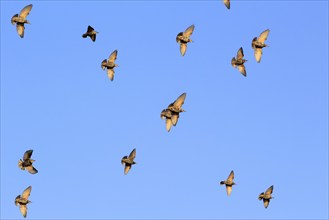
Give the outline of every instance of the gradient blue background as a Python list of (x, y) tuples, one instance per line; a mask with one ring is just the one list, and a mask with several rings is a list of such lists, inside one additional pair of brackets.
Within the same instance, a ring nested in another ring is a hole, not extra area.
[[(150, 218), (277, 219), (328, 219), (328, 1), (232, 1), (230, 11), (219, 1), (1, 1), (1, 179), (0, 210), (2, 219), (22, 219), (19, 208), (14, 205), (14, 198), (28, 186), (33, 185), (27, 217), (31, 219), (145, 219)], [(168, 133), (165, 129), (165, 122), (160, 119), (160, 112), (185, 91), (187, 95), (179, 123)], [(26, 25), (25, 36), (22, 40), (10, 22), (11, 17), (32, 2), (33, 7), (28, 19), (32, 25)], [(270, 46), (264, 49), (261, 64), (256, 63), (251, 46), (252, 39), (266, 29), (271, 29), (267, 42)], [(185, 56), (181, 57), (175, 36), (192, 24), (196, 26)], [(27, 149), (32, 149), (38, 174), (32, 175), (18, 168), (17, 163)], [(99, 65), (116, 48), (118, 53), (115, 77), (112, 83)], [(246, 79), (230, 64), (231, 59), (242, 45), (244, 49), (247, 74)], [(123, 156), (129, 154), (133, 148), (137, 148), (136, 165), (125, 177), (120, 161)], [(231, 170), (235, 170), (235, 185), (230, 198), (226, 196), (225, 187), (219, 185), (219, 181), (226, 179)], [(270, 186), (274, 185), (273, 199), (267, 210), (256, 197)], [(96, 42), (81, 37), (89, 24), (99, 32)]]

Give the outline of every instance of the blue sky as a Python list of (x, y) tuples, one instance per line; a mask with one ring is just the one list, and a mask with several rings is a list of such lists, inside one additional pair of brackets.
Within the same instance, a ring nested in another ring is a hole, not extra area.
[[(328, 1), (236, 1), (231, 1), (231, 11), (220, 1), (1, 1), (1, 182), (0, 205), (2, 219), (23, 219), (13, 199), (31, 184), (32, 189), (27, 217), (31, 219), (125, 219), (167, 218), (248, 219), (328, 219)], [(188, 93), (178, 123), (169, 133), (165, 129), (165, 122), (160, 119), (160, 112), (184, 92)], [(28, 19), (32, 25), (26, 25), (25, 36), (22, 40), (10, 22), (12, 16), (32, 2), (33, 7)], [(261, 63), (256, 63), (250, 41), (266, 29), (270, 29), (268, 48), (264, 48)], [(176, 35), (192, 24), (196, 26), (184, 58), (180, 55), (179, 46), (175, 41)], [(116, 48), (118, 53), (114, 82), (110, 81), (99, 64)], [(32, 175), (18, 168), (17, 163), (27, 149), (32, 149), (38, 174)], [(229, 62), (241, 46), (244, 50), (247, 74), (246, 79)], [(120, 161), (123, 156), (129, 154), (134, 147), (137, 151), (136, 164), (125, 176)], [(256, 197), (270, 186), (274, 185), (273, 199), (267, 210)], [(230, 197), (226, 196), (225, 187), (219, 185), (219, 181), (226, 179), (232, 169), (235, 173), (235, 185)], [(99, 32), (96, 42), (81, 37), (89, 24)]]

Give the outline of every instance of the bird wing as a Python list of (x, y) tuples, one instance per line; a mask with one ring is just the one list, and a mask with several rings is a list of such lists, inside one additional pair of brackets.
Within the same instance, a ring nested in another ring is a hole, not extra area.
[(172, 114), (171, 119), (172, 124), (173, 124), (175, 127), (178, 121), (179, 115), (179, 114), (180, 113), (175, 113), (177, 114)]
[(228, 180), (233, 181), (234, 177), (234, 171), (232, 170), (229, 175), (227, 179)]
[(261, 60), (262, 52), (262, 48), (255, 48), (254, 51), (254, 55), (256, 59), (257, 62), (259, 63)]
[(173, 106), (174, 106), (180, 109), (184, 103), (186, 97), (186, 93), (184, 93), (180, 95), (173, 104)]
[(114, 51), (110, 54), (110, 55), (108, 59), (108, 62), (113, 62), (113, 64), (117, 57), (117, 50), (116, 50)]
[(263, 31), (259, 36), (257, 40), (259, 42), (264, 43), (267, 38), (270, 31), (268, 28), (267, 30)]
[(114, 70), (112, 69), (108, 69), (107, 72), (108, 77), (112, 82), (114, 78)]
[(166, 118), (166, 130), (169, 132), (172, 126), (172, 122), (171, 118)]
[(263, 199), (264, 207), (267, 208), (270, 202), (270, 200), (268, 199)]
[(33, 151), (34, 150), (29, 150), (25, 152), (23, 156), (23, 160), (25, 161), (30, 159), (32, 155)]
[(19, 36), (22, 38), (24, 37), (24, 28), (25, 30), (24, 24), (20, 23), (17, 23), (16, 25), (16, 29)]
[(131, 165), (126, 163), (125, 165), (124, 172), (125, 175), (128, 173), (131, 168)]
[(237, 53), (237, 60), (242, 59), (243, 59), (244, 56), (243, 49), (241, 46)]
[(95, 42), (96, 38), (96, 34), (92, 34), (90, 37), (93, 42)]
[(30, 166), (25, 167), (25, 168), (29, 173), (34, 174), (38, 173), (38, 170), (34, 167), (32, 165)]
[(180, 51), (182, 56), (184, 56), (186, 52), (187, 44), (185, 43), (180, 43)]
[(30, 186), (26, 188), (22, 194), (21, 198), (22, 196), (22, 198), (27, 200), (30, 195), (32, 187)]
[(136, 149), (133, 149), (131, 153), (129, 154), (129, 158), (132, 162), (135, 158), (136, 154)]
[(230, 9), (230, 0), (223, 0), (224, 3), (227, 8)]
[(232, 190), (232, 186), (226, 185), (226, 188), (227, 196), (230, 196)]
[(32, 4), (25, 6), (21, 11), (19, 15), (21, 17), (25, 19), (26, 19), (26, 18), (29, 14), (32, 8)]
[(192, 34), (194, 30), (194, 27), (196, 26), (192, 25), (186, 29), (184, 33), (183, 31), (183, 36), (187, 38), (189, 38)]
[(27, 209), (26, 205), (20, 205), (20, 211), (24, 218), (26, 217), (27, 213)]
[(271, 195), (273, 191), (273, 185), (271, 186), (266, 190), (265, 194), (267, 195)]
[(264, 195), (263, 191), (262, 194), (261, 192), (258, 198), (260, 200), (262, 200)]
[(94, 27), (93, 29), (91, 26), (88, 26), (87, 31), (87, 33), (94, 31)]
[(107, 61), (108, 60), (104, 59), (101, 64), (101, 68), (104, 70), (105, 70), (107, 62)]
[(238, 66), (238, 71), (239, 69), (240, 73), (246, 77), (246, 70), (244, 65), (243, 64)]

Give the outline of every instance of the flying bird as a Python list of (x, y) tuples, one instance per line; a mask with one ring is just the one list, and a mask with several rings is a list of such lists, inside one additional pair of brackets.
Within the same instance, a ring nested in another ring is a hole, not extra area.
[(83, 38), (87, 38), (89, 36), (94, 43), (96, 39), (96, 34), (98, 34), (98, 32), (94, 30), (95, 29), (90, 26), (88, 26), (87, 31), (87, 32), (82, 35)]
[(243, 59), (244, 56), (243, 49), (241, 46), (239, 50), (238, 50), (236, 58), (234, 56), (231, 61), (232, 66), (236, 68), (237, 67), (241, 74), (245, 76), (246, 78), (246, 70), (244, 64), (247, 60)]
[(258, 64), (261, 60), (262, 54), (262, 48), (267, 47), (269, 46), (264, 43), (267, 38), (270, 31), (271, 30), (267, 29), (260, 34), (258, 38), (257, 37), (253, 38), (252, 43), (252, 47), (254, 50), (254, 55)]
[(223, 0), (224, 3), (228, 10), (229, 8), (230, 10), (230, 0)]
[(130, 152), (129, 156), (124, 156), (121, 161), (122, 165), (125, 165), (124, 172), (125, 176), (128, 173), (132, 166), (133, 165), (137, 163), (134, 161), (136, 154), (136, 149), (133, 149), (131, 153)]
[(271, 199), (275, 198), (271, 196), (271, 195), (273, 191), (273, 185), (269, 187), (265, 192), (266, 193), (262, 192), (259, 196), (258, 199), (261, 200), (263, 199), (264, 207), (267, 208), (270, 202), (270, 198)]
[(32, 8), (32, 4), (26, 6), (21, 10), (20, 14), (16, 14), (11, 18), (11, 22), (14, 26), (16, 23), (16, 29), (18, 34), (22, 39), (24, 36), (24, 29), (25, 29), (24, 25), (25, 23), (30, 24), (30, 23), (26, 18), (29, 14)]
[(18, 167), (23, 170), (25, 170), (26, 169), (29, 173), (34, 174), (38, 173), (38, 170), (33, 166), (33, 162), (35, 162), (35, 160), (31, 159), (31, 158), (33, 151), (34, 150), (29, 150), (25, 152), (23, 156), (23, 161), (21, 158), (18, 162)]
[(234, 171), (232, 170), (229, 175), (227, 179), (223, 181), (220, 182), (220, 185), (224, 185), (225, 183), (226, 187), (227, 196), (230, 196), (232, 190), (232, 186), (235, 185), (235, 182), (233, 182), (234, 176)]
[(114, 63), (117, 57), (117, 50), (116, 50), (112, 52), (109, 57), (108, 60), (104, 59), (101, 64), (102, 69), (105, 70), (107, 67), (107, 74), (110, 80), (113, 81), (114, 77), (114, 72), (115, 74), (114, 69), (116, 67), (118, 67), (118, 65)]
[(20, 211), (24, 218), (26, 218), (27, 212), (27, 204), (32, 202), (31, 201), (27, 199), (30, 195), (32, 187), (31, 186), (27, 187), (23, 192), (22, 195), (18, 195), (15, 199), (15, 205), (18, 206), (19, 204)]
[(160, 115), (162, 119), (166, 119), (166, 130), (169, 132), (172, 126), (172, 125), (176, 126), (179, 117), (179, 113), (184, 112), (186, 111), (183, 109), (182, 108), (182, 104), (183, 106), (186, 97), (186, 93), (183, 93), (172, 103), (169, 105), (167, 109), (162, 110), (161, 115)]
[(180, 51), (182, 56), (184, 56), (186, 51), (187, 45), (187, 43), (192, 42), (192, 40), (190, 38), (194, 30), (195, 25), (191, 25), (191, 26), (187, 28), (184, 32), (180, 32), (176, 37), (176, 42), (180, 44)]

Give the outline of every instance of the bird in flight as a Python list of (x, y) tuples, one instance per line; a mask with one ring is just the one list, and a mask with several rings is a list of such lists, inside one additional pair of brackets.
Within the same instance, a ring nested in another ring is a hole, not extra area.
[(190, 38), (194, 30), (195, 26), (193, 25), (189, 26), (184, 32), (180, 32), (176, 37), (176, 42), (180, 44), (180, 51), (182, 56), (184, 56), (186, 52), (187, 44), (188, 43), (193, 41)]
[(268, 36), (270, 31), (271, 30), (267, 29), (260, 34), (258, 38), (257, 37), (253, 38), (252, 43), (252, 47), (254, 50), (254, 55), (258, 64), (261, 60), (262, 54), (262, 48), (267, 47), (269, 46), (264, 43)]
[(19, 206), (21, 214), (22, 214), (24, 218), (26, 218), (27, 212), (27, 204), (32, 202), (31, 201), (27, 199), (30, 195), (32, 187), (31, 186), (27, 187), (23, 192), (22, 195), (18, 195), (15, 199), (15, 205), (18, 206)]
[(95, 29), (90, 26), (88, 26), (87, 31), (87, 32), (82, 35), (83, 38), (87, 38), (89, 36), (94, 43), (96, 39), (96, 34), (98, 34), (98, 32), (94, 30)]
[(241, 46), (237, 53), (236, 58), (234, 57), (232, 58), (231, 63), (234, 68), (236, 68), (237, 67), (241, 74), (245, 76), (246, 78), (246, 70), (244, 64), (247, 60), (243, 59), (244, 56), (243, 49)]
[(258, 199), (261, 200), (263, 199), (264, 207), (267, 208), (270, 202), (270, 198), (271, 199), (275, 198), (271, 196), (271, 195), (273, 191), (273, 185), (269, 187), (265, 192), (266, 193), (262, 192), (259, 196)]
[(29, 173), (34, 174), (38, 173), (38, 170), (33, 166), (33, 162), (35, 162), (35, 160), (31, 159), (31, 158), (33, 151), (34, 150), (28, 150), (24, 153), (23, 157), (23, 161), (21, 158), (18, 162), (18, 167), (23, 170), (25, 170), (26, 169)]
[(134, 161), (136, 154), (136, 149), (133, 149), (131, 153), (130, 152), (129, 156), (124, 156), (121, 161), (122, 165), (125, 165), (124, 172), (125, 176), (128, 173), (132, 166), (133, 165), (137, 163)]
[(114, 77), (114, 72), (115, 74), (114, 69), (116, 67), (118, 67), (118, 65), (114, 63), (117, 57), (117, 53), (118, 51), (116, 50), (112, 52), (109, 57), (108, 60), (104, 59), (101, 64), (102, 69), (105, 70), (107, 67), (107, 74), (110, 80), (113, 81)]
[(186, 97), (186, 93), (183, 93), (173, 102), (169, 105), (167, 109), (162, 110), (161, 115), (160, 115), (162, 119), (166, 119), (166, 130), (169, 132), (172, 126), (172, 125), (176, 126), (179, 117), (179, 113), (184, 112), (186, 111), (183, 109), (182, 108), (182, 104), (183, 106)]
[(234, 181), (233, 183), (234, 175), (234, 171), (232, 170), (229, 175), (227, 179), (225, 180), (220, 182), (220, 185), (226, 185), (226, 188), (227, 196), (230, 196), (232, 190), (232, 186), (235, 185), (236, 185)]
[(30, 24), (30, 23), (26, 18), (29, 14), (32, 8), (32, 4), (26, 6), (21, 10), (20, 14), (16, 14), (11, 18), (11, 22), (14, 26), (16, 23), (16, 29), (18, 34), (22, 39), (24, 36), (24, 31), (25, 27), (24, 25), (25, 23)]

